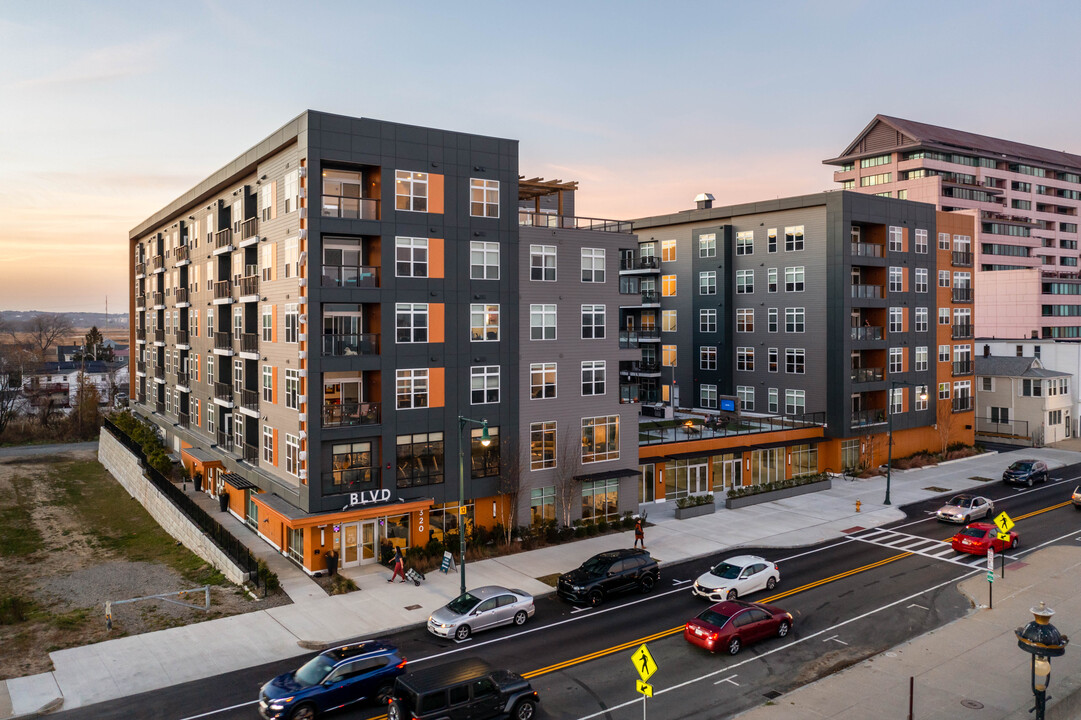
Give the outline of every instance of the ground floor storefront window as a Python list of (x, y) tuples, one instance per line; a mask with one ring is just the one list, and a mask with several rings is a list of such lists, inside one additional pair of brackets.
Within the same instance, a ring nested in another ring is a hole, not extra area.
[(605, 480), (584, 481), (582, 485), (582, 520), (587, 521), (611, 520), (618, 518), (618, 489), (619, 483), (618, 479), (609, 479)]
[(713, 476), (713, 493), (721, 493), (728, 489), (742, 486), (742, 454), (724, 454), (711, 457)]
[(531, 525), (537, 525), (547, 521), (555, 521), (555, 486), (547, 486), (545, 487), (531, 489), (530, 509)]
[(802, 445), (797, 445), (790, 448), (790, 455), (791, 473), (792, 477), (814, 474), (818, 472), (818, 447), (814, 444), (806, 444)]
[(785, 451), (782, 447), (751, 451), (750, 481), (752, 485), (757, 485), (784, 479), (785, 475)]
[(665, 499), (670, 500), (682, 498), (691, 495), (707, 494), (711, 491), (708, 480), (707, 465), (708, 458), (702, 457), (671, 461), (665, 464), (664, 476), (665, 480)]
[(466, 512), (464, 516), (459, 514), (459, 503), (447, 503), (441, 506), (433, 506), (430, 511), (429, 520), (428, 541), (434, 539), (444, 542), (448, 534), (457, 535), (459, 530), (459, 518), (463, 518), (468, 538), (474, 527), (474, 506), (471, 504), (466, 507)]

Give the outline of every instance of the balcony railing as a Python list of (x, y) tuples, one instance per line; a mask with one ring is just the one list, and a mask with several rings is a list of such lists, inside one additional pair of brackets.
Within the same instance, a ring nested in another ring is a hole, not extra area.
[(136, 394), (136, 402), (140, 404), (146, 404), (146, 394), (141, 392)]
[(323, 264), (322, 269), (322, 287), (375, 288), (380, 287), (379, 267), (369, 266), (350, 266), (328, 265)]
[(161, 291), (156, 291), (152, 293), (152, 302), (154, 306), (160, 306), (164, 305), (164, 293)]
[(596, 231), (618, 232), (631, 233), (633, 225), (630, 221), (623, 221), (571, 216), (562, 216), (523, 210), (518, 211), (519, 225), (524, 226), (571, 229), (580, 229)]
[(660, 265), (659, 258), (654, 256), (637, 257), (627, 257), (621, 258), (620, 266), (620, 270), (659, 270)]
[(622, 348), (634, 348), (639, 347), (639, 343), (643, 342), (659, 340), (660, 335), (658, 330), (648, 329), (643, 330), (621, 330), (619, 334), (619, 346)]
[(146, 371), (146, 363), (143, 361), (137, 361), (136, 366), (137, 372), (145, 375)]
[(373, 198), (358, 198), (324, 195), (322, 199), (322, 217), (376, 220), (380, 219), (380, 200)]
[(648, 361), (634, 361), (621, 368), (621, 372), (625, 372), (631, 374), (651, 374), (660, 372), (660, 363)]
[(228, 280), (221, 281), (214, 282), (214, 299), (228, 299), (232, 297), (232, 283)]
[(158, 328), (153, 331), (153, 338), (154, 342), (159, 343), (164, 343), (165, 339), (165, 333), (163, 329)]
[(324, 403), (322, 416), (324, 427), (335, 427), (371, 424), (377, 424), (381, 422), (380, 416), (381, 404), (372, 402), (353, 402), (349, 403)]
[(243, 333), (241, 336), (241, 352), (248, 353), (259, 353), (259, 335), (256, 333)]
[(176, 337), (176, 345), (189, 345), (189, 330), (180, 329), (175, 331)]
[(379, 475), (379, 468), (377, 464), (369, 467), (356, 467), (344, 468), (322, 474), (322, 490), (324, 495), (329, 495), (359, 492), (365, 490), (374, 490), (379, 489), (378, 481)]
[(241, 277), (240, 292), (241, 296), (247, 296), (258, 295), (259, 291), (259, 275), (253, 275), (249, 276)]
[(137, 340), (142, 341), (146, 340), (146, 330), (141, 328), (136, 330), (135, 334)]
[(137, 294), (135, 304), (137, 308), (146, 308), (146, 294)]
[(863, 326), (861, 327), (855, 327), (850, 329), (850, 336), (852, 340), (864, 340), (879, 341), (883, 339), (883, 334), (884, 328), (880, 326)]
[(973, 373), (973, 362), (970, 360), (963, 360), (961, 361), (954, 361), (952, 364), (952, 373), (954, 376), (969, 375)]
[(973, 409), (973, 398), (970, 396), (962, 396), (960, 397), (956, 397), (952, 399), (952, 408), (953, 412), (965, 412)]
[(138, 262), (135, 266), (135, 272), (136, 276), (145, 275), (146, 270), (146, 266), (145, 262)]
[(240, 232), (241, 240), (245, 240), (256, 236), (258, 229), (258, 218), (253, 217), (243, 221), (240, 227)]
[(154, 271), (159, 270), (164, 268), (164, 257), (161, 255), (157, 255), (152, 258), (152, 267)]
[(214, 398), (226, 401), (232, 401), (233, 397), (233, 389), (231, 384), (227, 382), (215, 382), (214, 387)]
[(187, 288), (181, 287), (175, 290), (175, 300), (176, 304), (180, 304), (189, 303), (189, 293)]
[(245, 388), (241, 390), (241, 406), (246, 409), (258, 411), (260, 402), (260, 395), (258, 391)]
[(851, 289), (851, 298), (874, 299), (879, 299), (883, 298), (883, 286), (879, 285), (852, 284)]
[(190, 376), (188, 372), (184, 371), (178, 371), (176, 374), (178, 386), (189, 387), (190, 385)]
[(155, 412), (160, 414), (165, 412), (165, 405), (164, 401), (159, 400), (154, 403), (155, 408)]
[(216, 434), (216, 444), (221, 449), (231, 451), (234, 446), (232, 433), (228, 433), (222, 430), (218, 430)]
[(952, 301), (955, 303), (969, 303), (973, 302), (973, 288), (955, 288), (952, 289)]
[(973, 326), (970, 324), (955, 324), (952, 327), (952, 339), (971, 339), (973, 336)]
[(884, 380), (884, 368), (878, 367), (873, 368), (860, 368), (852, 369), (851, 374), (851, 382), (856, 383), (878, 382)]
[(659, 291), (653, 290), (643, 290), (641, 293), (641, 300), (642, 304), (659, 304), (661, 296)]
[(851, 427), (855, 428), (887, 423), (885, 409), (869, 409), (867, 410), (852, 411), (851, 418)]
[(232, 232), (231, 228), (225, 228), (227, 229), (220, 230), (215, 233), (215, 249), (221, 249), (230, 246), (232, 242)]
[(178, 263), (186, 261), (190, 261), (190, 248), (185, 245), (180, 245), (175, 248), (174, 251), (175, 262)]
[(161, 365), (155, 365), (153, 369), (153, 377), (160, 380), (164, 380), (164, 367)]
[(952, 251), (952, 263), (954, 266), (969, 267), (973, 266), (973, 252)]
[(182, 412), (178, 414), (178, 425), (184, 428), (188, 428), (190, 423), (190, 417), (188, 413)]
[(214, 347), (218, 350), (233, 350), (233, 341), (231, 333), (227, 331), (223, 332), (219, 331), (214, 333)]
[(853, 256), (879, 258), (883, 257), (883, 246), (879, 244), (858, 242), (851, 242), (851, 252)]
[(358, 334), (333, 334), (323, 335), (323, 356), (338, 356), (371, 355), (379, 353), (379, 334), (369, 333), (362, 333)]

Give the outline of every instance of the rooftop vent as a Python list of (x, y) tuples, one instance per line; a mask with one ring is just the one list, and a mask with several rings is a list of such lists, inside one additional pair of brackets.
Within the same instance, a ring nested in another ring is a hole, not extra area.
[(711, 209), (715, 198), (712, 194), (706, 193), (701, 193), (694, 198), (697, 209)]

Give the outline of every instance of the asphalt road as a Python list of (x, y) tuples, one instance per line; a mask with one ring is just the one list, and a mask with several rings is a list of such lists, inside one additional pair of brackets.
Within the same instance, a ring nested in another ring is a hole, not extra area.
[[(906, 506), (907, 519), (886, 527), (890, 531), (853, 529), (845, 539), (799, 549), (740, 549), (780, 563), (782, 582), (773, 593), (760, 592), (748, 599), (776, 604), (796, 616), (792, 634), (748, 647), (737, 657), (703, 652), (682, 640), (682, 624), (708, 605), (690, 595), (689, 584), (718, 557), (662, 567), (662, 581), (651, 595), (631, 595), (594, 609), (575, 609), (553, 598), (538, 599), (536, 617), (521, 630), (505, 628), (476, 636), (461, 644), (435, 638), (421, 628), (391, 636), (415, 668), (475, 655), (528, 676), (541, 696), (540, 718), (630, 720), (643, 716), (643, 697), (636, 692), (631, 654), (645, 641), (659, 667), (651, 679), (654, 695), (645, 708), (648, 719), (728, 717), (956, 619), (969, 610), (970, 602), (955, 590), (958, 579), (985, 571), (985, 558), (941, 552), (957, 527), (941, 524), (930, 515), (944, 499)], [(59, 714), (66, 718), (130, 718), (133, 714), (175, 720), (255, 718), (257, 688), (270, 677), (298, 666), (293, 659)], [(1052, 482), (1029, 489), (1013, 489), (994, 481), (974, 491), (994, 499), (997, 513), (1005, 510), (1015, 520), (1023, 545), (1006, 556), (1013, 563), (1043, 543), (1076, 541), (1081, 535), (1078, 513), (1069, 505), (1069, 495), (1081, 475), (1081, 464), (1053, 471)], [(377, 718), (383, 708), (364, 707), (332, 714), (336, 718)]]

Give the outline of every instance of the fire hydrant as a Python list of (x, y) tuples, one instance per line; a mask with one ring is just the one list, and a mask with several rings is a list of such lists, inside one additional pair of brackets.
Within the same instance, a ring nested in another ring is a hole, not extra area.
[(861, 510), (861, 501), (857, 499), (855, 503), (856, 512), (859, 513)]

